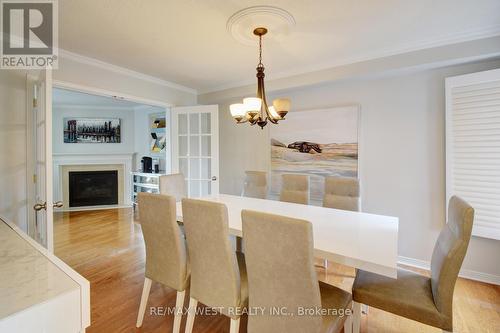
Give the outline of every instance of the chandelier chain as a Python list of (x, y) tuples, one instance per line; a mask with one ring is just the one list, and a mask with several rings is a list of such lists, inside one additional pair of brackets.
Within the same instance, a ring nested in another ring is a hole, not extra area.
[(263, 66), (262, 61), (262, 35), (259, 35), (259, 62), (258, 66), (261, 67)]

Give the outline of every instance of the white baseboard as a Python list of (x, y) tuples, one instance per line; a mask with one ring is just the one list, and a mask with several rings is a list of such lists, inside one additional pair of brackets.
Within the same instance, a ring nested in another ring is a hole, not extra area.
[[(466, 269), (462, 269), (459, 274), (460, 277), (468, 279), (487, 283), (496, 285), (500, 285), (500, 276)], [(410, 258), (409, 257), (399, 256), (398, 259), (398, 264), (400, 264), (417, 268), (426, 270), (430, 270), (430, 262), (418, 259)]]

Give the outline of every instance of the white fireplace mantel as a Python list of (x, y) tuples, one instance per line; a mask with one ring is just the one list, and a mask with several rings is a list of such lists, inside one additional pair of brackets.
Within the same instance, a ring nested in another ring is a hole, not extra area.
[(53, 153), (53, 179), (54, 201), (63, 201), (62, 195), (63, 197), (62, 166), (75, 166), (79, 165), (83, 166), (96, 165), (122, 165), (124, 175), (122, 184), (124, 205), (129, 206), (132, 204), (131, 199), (131, 182), (129, 181), (132, 170), (133, 153), (105, 154), (75, 153)]

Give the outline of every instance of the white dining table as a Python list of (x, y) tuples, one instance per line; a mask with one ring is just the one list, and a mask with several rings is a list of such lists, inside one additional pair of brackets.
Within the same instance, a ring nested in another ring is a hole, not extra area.
[[(218, 194), (197, 199), (222, 203), (226, 205), (228, 212), (229, 233), (242, 238), (242, 227), (241, 210), (251, 210), (275, 214), (310, 221), (313, 226), (315, 256), (321, 258), (356, 268), (393, 278), (397, 278), (398, 244), (398, 231), (399, 219), (395, 217), (348, 211), (309, 205), (297, 204), (264, 199), (260, 199), (222, 194)], [(182, 204), (178, 201), (177, 206), (178, 221), (182, 222)]]

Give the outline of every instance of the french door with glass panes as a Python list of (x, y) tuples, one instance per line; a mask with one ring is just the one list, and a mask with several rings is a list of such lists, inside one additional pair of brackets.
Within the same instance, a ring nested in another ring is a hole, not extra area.
[(188, 197), (200, 197), (219, 193), (219, 153), (218, 130), (218, 105), (200, 106), (180, 107), (172, 108), (172, 129), (173, 159), (172, 167), (174, 173), (179, 172), (183, 174), (185, 178)]
[(27, 126), (28, 130), (27, 159), (27, 203), (33, 210), (29, 212), (27, 234), (51, 252), (53, 252), (53, 207), (60, 207), (61, 202), (53, 203), (52, 170), (52, 70), (29, 70), (27, 76), (27, 97), (28, 109)]

